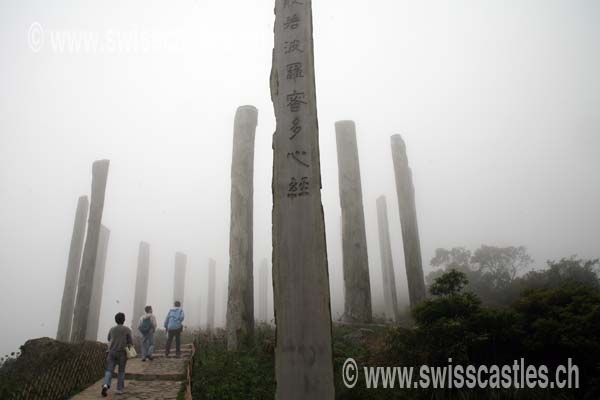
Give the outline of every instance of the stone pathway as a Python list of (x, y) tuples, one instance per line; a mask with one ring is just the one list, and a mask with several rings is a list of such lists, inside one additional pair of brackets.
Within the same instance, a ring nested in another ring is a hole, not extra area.
[[(182, 345), (182, 358), (175, 358), (172, 352), (169, 358), (164, 356), (164, 350), (156, 351), (154, 355), (154, 360), (142, 362), (140, 356), (127, 361), (125, 383), (125, 394), (116, 396), (116, 373), (112, 382), (108, 395), (105, 399), (126, 400), (175, 400), (185, 381), (187, 363), (191, 355), (191, 344)], [(72, 398), (74, 400), (104, 399), (101, 395), (102, 379)]]

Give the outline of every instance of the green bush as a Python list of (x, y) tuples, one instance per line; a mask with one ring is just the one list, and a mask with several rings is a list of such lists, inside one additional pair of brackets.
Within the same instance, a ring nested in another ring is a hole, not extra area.
[[(393, 329), (388, 336), (388, 352), (391, 357), (411, 365), (446, 366), (450, 357), (454, 364), (491, 365), (510, 365), (513, 361), (523, 358), (531, 365), (546, 365), (551, 372), (559, 365), (565, 365), (570, 357), (579, 368), (581, 390), (559, 391), (524, 391), (533, 396), (545, 396), (549, 393), (556, 398), (598, 399), (600, 394), (600, 291), (593, 285), (583, 285), (570, 280), (563, 286), (527, 290), (509, 309), (498, 309), (483, 307), (480, 301), (474, 294), (460, 291), (467, 285), (462, 272), (450, 271), (436, 279), (431, 287), (433, 296), (423, 302), (413, 310), (415, 327)], [(512, 396), (511, 392), (499, 391), (502, 396)], [(455, 390), (456, 397), (465, 393)]]
[(227, 351), (225, 337), (222, 331), (216, 336), (205, 335), (199, 336), (196, 343), (197, 348), (194, 363), (192, 382), (192, 395), (194, 399), (203, 400), (229, 400), (244, 399), (251, 400), (270, 399), (274, 398), (275, 389), (274, 374), (274, 355), (273, 351), (274, 331), (267, 326), (257, 326), (254, 345), (247, 349), (235, 352)]

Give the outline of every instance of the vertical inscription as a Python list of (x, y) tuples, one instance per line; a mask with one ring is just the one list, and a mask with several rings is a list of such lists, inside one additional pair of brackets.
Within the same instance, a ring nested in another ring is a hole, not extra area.
[[(306, 116), (307, 110), (315, 106), (308, 103), (309, 99), (302, 88), (306, 86), (304, 71), (304, 50), (303, 37), (306, 33), (306, 27), (303, 20), (305, 16), (305, 3), (298, 0), (283, 0), (282, 31), (291, 37), (285, 39), (281, 51), (289, 56), (290, 62), (283, 65), (284, 69), (280, 76), (285, 77), (285, 84), (279, 83), (286, 88), (285, 94), (286, 106), (292, 116), (292, 122), (290, 128), (289, 144), (286, 150), (286, 158), (297, 166), (310, 168), (310, 162), (305, 159), (308, 153), (309, 144), (299, 135), (303, 129), (303, 122), (307, 120)], [(289, 177), (287, 196), (290, 200), (310, 195), (310, 178), (308, 173), (295, 170)]]

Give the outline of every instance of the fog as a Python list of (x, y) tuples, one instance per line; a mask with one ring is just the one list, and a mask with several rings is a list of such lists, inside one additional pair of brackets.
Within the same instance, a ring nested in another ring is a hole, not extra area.
[[(268, 82), (273, 42), (273, 1), (54, 1), (0, 1), (0, 277), (1, 354), (15, 350), (28, 338), (56, 335), (77, 197), (91, 192), (91, 163), (98, 159), (111, 159), (102, 224), (111, 229), (100, 321), (101, 340), (119, 310), (131, 317), (139, 241), (150, 242), (150, 276), (148, 301), (161, 321), (171, 303), (175, 251), (188, 254), (185, 307), (189, 326), (205, 323), (208, 258), (217, 260), (216, 325), (224, 324), (229, 249), (230, 175), (235, 107), (250, 103), (259, 109), (255, 148), (254, 199), (254, 250), (255, 282), (261, 259), (271, 258), (272, 156), (271, 141), (275, 123)], [(389, 137), (398, 132), (404, 137), (413, 174), (425, 273), (435, 248), (525, 245), (539, 269), (547, 260), (574, 255), (591, 258), (600, 256), (600, 23), (600, 3), (594, 0), (466, 1), (355, 1), (330, 0), (313, 3), (315, 55), (322, 177), (333, 317), (343, 312), (341, 233), (334, 122), (345, 118), (356, 121), (374, 311), (383, 312), (375, 198), (383, 193), (387, 198), (396, 277), (401, 305), (407, 304), (406, 278)], [(63, 31), (112, 33), (145, 32), (169, 37), (172, 43), (163, 48), (60, 51), (49, 35)], [(31, 28), (35, 21), (43, 27), (45, 40), (41, 49), (31, 49)]]

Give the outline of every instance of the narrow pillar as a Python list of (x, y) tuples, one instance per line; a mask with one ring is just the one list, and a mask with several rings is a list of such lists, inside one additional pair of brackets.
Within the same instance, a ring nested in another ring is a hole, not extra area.
[(99, 240), (98, 251), (94, 273), (91, 301), (88, 315), (88, 319), (86, 335), (86, 340), (93, 341), (97, 341), (98, 337), (98, 331), (101, 306), (105, 273), (107, 252), (110, 234), (110, 230), (103, 225), (101, 225)]
[(259, 272), (258, 293), (258, 320), (267, 324), (269, 319), (268, 314), (268, 298), (269, 276), (269, 268), (267, 259), (263, 259), (260, 268)]
[(331, 330), (331, 313), (324, 218), (321, 200), (321, 184), (312, 28), (312, 0), (293, 1), (276, 0), (275, 13), (273, 64), (271, 75), (271, 93), (276, 119), (276, 129), (273, 139), (274, 160), (272, 189), (273, 194), (272, 230), (273, 252), (272, 262), (276, 329), (275, 370), (277, 400), (301, 400), (309, 399), (330, 400), (334, 398), (334, 387)]
[(273, 281), (273, 277), (272, 268), (269, 264), (269, 276), (267, 288), (268, 288), (267, 297), (267, 322), (270, 326), (274, 324), (274, 302)]
[(202, 305), (202, 299), (200, 293), (196, 293), (197, 304), (197, 308), (198, 312), (196, 316), (197, 316), (197, 327), (201, 327), (202, 325), (202, 317), (201, 313)]
[(139, 320), (145, 312), (144, 309), (147, 304), (147, 297), (149, 277), (149, 268), (150, 248), (148, 243), (141, 241), (139, 245), (135, 288), (134, 299), (134, 304), (131, 322), (132, 330), (134, 334), (138, 334), (139, 332), (137, 328)]
[(56, 339), (60, 341), (68, 342), (70, 338), (74, 307), (79, 273), (81, 261), (89, 202), (87, 196), (80, 196), (78, 200), (73, 230), (69, 252), (67, 268), (63, 293), (58, 327)]
[(355, 126), (354, 121), (339, 121), (335, 122), (338, 163), (339, 190), (342, 215), (343, 272), (344, 278), (344, 322), (370, 323), (372, 319), (371, 296), (368, 259), (360, 171)]
[(177, 252), (175, 256), (174, 281), (173, 301), (179, 301), (183, 307), (184, 301), (185, 280), (186, 272), (187, 257), (184, 253)]
[(384, 297), (387, 317), (398, 324), (400, 317), (397, 298), (395, 275), (393, 263), (389, 230), (387, 208), (386, 198), (382, 194), (376, 201), (378, 222), (379, 242), (382, 273)]
[(228, 289), (228, 297), (226, 321), (227, 331), (227, 346), (229, 350), (235, 350), (252, 342), (253, 338), (254, 324), (253, 275), (253, 185), (255, 133), (258, 111), (254, 106), (242, 106), (237, 109), (234, 125), (233, 150), (231, 175), (230, 254)]
[(80, 342), (85, 339), (87, 330), (88, 317), (90, 306), (99, 240), (101, 222), (103, 212), (107, 179), (109, 164), (109, 160), (101, 160), (93, 162), (92, 173), (91, 203), (90, 207), (88, 225), (79, 278), (71, 337), (71, 341), (76, 342)]
[(215, 300), (216, 278), (216, 261), (213, 259), (209, 259), (208, 272), (208, 280), (207, 313), (207, 329), (210, 333), (214, 330), (215, 318)]
[(410, 304), (412, 308), (426, 298), (426, 292), (423, 273), (420, 243), (416, 211), (414, 189), (412, 178), (412, 172), (409, 167), (406, 152), (406, 147), (404, 142), (400, 135), (391, 135), (391, 145), (395, 176), (398, 201), (401, 223), (406, 271), (408, 284)]
[(220, 314), (219, 319), (221, 323), (220, 324), (221, 327), (226, 327), (227, 306), (228, 302), (228, 280), (224, 280), (224, 281), (221, 285), (220, 308), (219, 306)]

